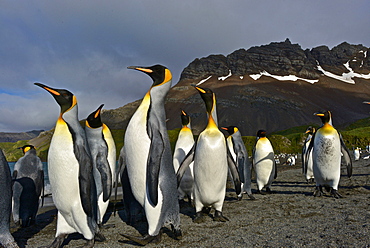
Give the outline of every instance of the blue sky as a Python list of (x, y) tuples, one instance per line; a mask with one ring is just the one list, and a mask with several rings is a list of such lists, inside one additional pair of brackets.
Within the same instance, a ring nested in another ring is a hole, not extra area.
[(314, 1), (292, 0), (286, 1), (268, 0), (264, 1), (248, 0), (235, 0), (227, 1), (213, 0), (197, 1), (193, 0), (181, 1), (165, 0), (147, 1), (127, 1), (123, 0), (107, 1), (88, 0), (70, 1), (60, 1), (2, 0), (0, 4), (0, 113), (0, 132), (13, 132), (40, 129), (48, 130), (53, 127), (59, 113), (59, 107), (49, 93), (33, 85), (34, 82), (41, 82), (52, 87), (68, 89), (76, 95), (79, 102), (80, 118), (85, 118), (101, 104), (105, 104), (105, 109), (113, 109), (143, 97), (151, 83), (150, 78), (143, 74), (126, 68), (132, 65), (151, 65), (159, 63), (168, 67), (173, 73), (173, 84), (177, 83), (181, 72), (195, 58), (205, 57), (211, 54), (228, 54), (238, 49), (267, 44), (273, 41), (284, 41), (287, 37), (294, 43), (298, 43), (304, 48), (312, 48), (320, 45), (335, 46), (345, 41), (370, 47), (370, 24), (370, 1), (350, 1), (338, 0)]

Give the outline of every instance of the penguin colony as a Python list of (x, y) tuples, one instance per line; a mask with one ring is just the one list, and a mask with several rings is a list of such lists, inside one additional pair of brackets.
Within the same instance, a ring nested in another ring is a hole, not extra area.
[[(119, 179), (124, 193), (123, 201), (129, 224), (134, 224), (141, 213), (149, 226), (144, 236), (121, 234), (126, 238), (142, 245), (161, 242), (162, 228), (170, 224), (174, 239), (182, 239), (182, 233), (180, 225), (180, 202), (186, 199), (195, 209), (194, 223), (201, 223), (214, 211), (213, 220), (221, 222), (230, 221), (222, 212), (228, 177), (233, 182), (238, 201), (245, 193), (250, 199), (255, 200), (251, 187), (252, 169), (256, 173), (257, 192), (263, 194), (272, 193), (271, 186), (277, 175), (276, 161), (273, 148), (264, 130), (258, 130), (251, 161), (237, 126), (219, 127), (216, 106), (216, 96), (211, 89), (194, 86), (204, 103), (207, 115), (207, 125), (195, 141), (191, 129), (191, 118), (183, 109), (180, 113), (182, 124), (175, 147), (173, 156), (166, 127), (166, 118), (164, 106), (165, 98), (171, 86), (172, 76), (170, 70), (160, 64), (148, 67), (127, 67), (147, 74), (152, 80), (152, 84), (127, 126), (123, 145), (118, 158), (118, 168), (116, 172), (116, 148), (111, 132), (101, 119), (102, 104), (86, 118), (84, 129), (80, 124), (78, 118), (78, 106), (76, 96), (68, 90), (53, 88), (40, 83), (34, 84), (50, 93), (60, 107), (60, 113), (56, 123), (48, 154), (48, 170), (54, 204), (58, 211), (55, 239), (48, 247), (61, 247), (67, 236), (72, 233), (80, 233), (86, 241), (85, 247), (94, 247), (95, 241), (103, 242), (105, 238), (102, 233), (104, 215), (107, 210), (114, 186), (117, 190)], [(16, 163), (12, 178), (4, 155), (0, 149), (0, 185), (2, 193), (0, 205), (3, 214), (0, 218), (0, 244), (6, 247), (18, 247), (9, 231), (9, 218), (12, 212), (15, 223), (26, 227), (34, 224), (43, 188), (44, 177), (41, 160), (37, 157), (35, 147), (27, 145), (20, 148), (25, 155)], [(323, 195), (323, 187), (335, 198), (343, 197), (338, 193), (341, 159), (346, 164), (348, 177), (352, 176), (352, 162), (347, 149), (339, 132), (333, 127), (331, 111), (314, 113), (322, 120), (322, 126), (316, 130), (310, 126), (307, 130), (308, 136), (302, 149), (302, 169), (305, 179), (309, 182), (315, 181), (316, 185), (313, 195), (318, 197)], [(227, 139), (221, 130), (225, 130), (228, 134)]]

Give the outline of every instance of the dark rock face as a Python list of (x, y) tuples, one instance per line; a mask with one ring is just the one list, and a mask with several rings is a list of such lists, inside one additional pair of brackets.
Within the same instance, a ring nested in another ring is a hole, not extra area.
[(226, 56), (220, 55), (211, 55), (205, 58), (196, 59), (187, 66), (183, 71), (179, 80), (205, 78), (210, 75), (221, 76), (227, 76), (230, 70), (233, 75), (257, 74), (261, 72), (266, 71), (271, 74), (280, 76), (293, 75), (308, 79), (318, 79), (322, 73), (317, 68), (318, 63), (326, 70), (339, 75), (349, 71), (343, 66), (348, 60), (355, 72), (366, 73), (370, 73), (369, 56), (365, 56), (365, 52), (370, 49), (360, 45), (351, 45), (346, 42), (344, 42), (330, 50), (327, 46), (321, 46), (308, 50), (304, 50), (297, 44), (292, 44), (288, 38), (283, 42), (273, 42), (267, 45), (252, 47), (247, 50), (242, 48)]
[(214, 75), (220, 76), (227, 75), (229, 71), (228, 61), (226, 57), (223, 55), (211, 55), (206, 58), (196, 59), (182, 72), (181, 78), (199, 78), (199, 75), (205, 76)]
[[(290, 81), (281, 81), (268, 77), (263, 77), (256, 81), (248, 77), (241, 79), (237, 77), (231, 77), (223, 81), (213, 77), (203, 83), (202, 87), (211, 89), (215, 92), (217, 100), (217, 113), (220, 127), (234, 125), (238, 127), (242, 135), (254, 136), (259, 129), (266, 129), (269, 133), (297, 126), (310, 125), (319, 126), (322, 122), (312, 114), (323, 109), (333, 111), (333, 123), (336, 128), (369, 116), (370, 106), (362, 103), (370, 98), (370, 87), (369, 80), (361, 79), (356, 79), (356, 84), (350, 84), (338, 81), (322, 75), (319, 82), (312, 84), (301, 81), (294, 82)], [(190, 85), (198, 82), (194, 80), (182, 80), (170, 90), (166, 103), (167, 125), (169, 130), (181, 127), (180, 109), (184, 110), (190, 115), (193, 134), (199, 134), (207, 126), (207, 117), (204, 104), (196, 90)]]

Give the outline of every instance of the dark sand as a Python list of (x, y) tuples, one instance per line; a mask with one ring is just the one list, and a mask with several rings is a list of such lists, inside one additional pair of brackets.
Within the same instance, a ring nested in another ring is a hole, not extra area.
[[(272, 186), (273, 194), (269, 195), (255, 194), (256, 200), (252, 201), (246, 196), (240, 201), (236, 201), (236, 196), (232, 189), (228, 190), (223, 209), (224, 215), (228, 217), (231, 221), (223, 223), (212, 221), (211, 216), (205, 223), (196, 224), (191, 221), (195, 210), (186, 204), (181, 206), (181, 220), (183, 237), (180, 241), (174, 240), (169, 228), (165, 228), (160, 245), (150, 244), (146, 247), (370, 247), (370, 171), (369, 160), (354, 161), (353, 175), (351, 179), (347, 178), (345, 169), (343, 167), (339, 190), (344, 198), (336, 199), (328, 195), (318, 198), (312, 196), (314, 185), (305, 182), (301, 173), (300, 165), (289, 167), (279, 166), (278, 178), (274, 182)], [(54, 239), (56, 224), (56, 209), (52, 206), (40, 208), (36, 225), (28, 228), (11, 230), (20, 247), (37, 247), (50, 244)], [(134, 247), (138, 245), (124, 238), (121, 233), (137, 235), (146, 231), (146, 226), (143, 222), (136, 228), (126, 224), (121, 203), (117, 215), (112, 215), (112, 209), (108, 209), (106, 224), (115, 224), (112, 228), (102, 230), (107, 240), (101, 243), (96, 241), (95, 247)], [(77, 247), (86, 243), (80, 234), (72, 234), (65, 242), (63, 247)]]

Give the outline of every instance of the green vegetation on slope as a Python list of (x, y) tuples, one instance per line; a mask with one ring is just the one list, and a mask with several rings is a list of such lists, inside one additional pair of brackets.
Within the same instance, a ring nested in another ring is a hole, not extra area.
[[(299, 126), (273, 133), (268, 136), (273, 146), (276, 153), (300, 153), (304, 141), (307, 136), (304, 132), (309, 125), (305, 126)], [(366, 118), (355, 122), (340, 131), (348, 149), (351, 149), (355, 147), (360, 147), (364, 149), (370, 142), (370, 118)], [(17, 161), (23, 154), (21, 150), (16, 148), (23, 146), (28, 143), (27, 139), (13, 143), (0, 143), (0, 147), (3, 151), (8, 161)], [(117, 152), (117, 158), (123, 145), (123, 139), (125, 130), (111, 130), (113, 136), (115, 141)], [(49, 143), (49, 139), (45, 139), (44, 142), (37, 145), (38, 154), (43, 161), (47, 161), (47, 155)], [(243, 140), (249, 155), (251, 155), (255, 142), (255, 136), (242, 136)], [(174, 150), (180, 128), (169, 130), (168, 133), (172, 150)]]

